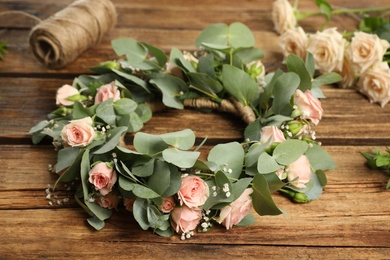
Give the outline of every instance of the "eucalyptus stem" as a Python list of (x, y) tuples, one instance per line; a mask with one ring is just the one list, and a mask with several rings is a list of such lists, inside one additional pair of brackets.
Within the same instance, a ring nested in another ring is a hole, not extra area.
[(385, 7), (387, 8), (367, 8), (349, 9), (340, 9), (332, 10), (332, 14), (342, 14), (359, 13), (365, 13), (376, 12), (380, 12), (385, 11), (383, 12), (390, 11), (390, 7)]

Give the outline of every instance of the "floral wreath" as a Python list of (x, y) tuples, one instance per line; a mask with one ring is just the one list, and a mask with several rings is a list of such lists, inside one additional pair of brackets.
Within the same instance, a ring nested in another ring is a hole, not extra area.
[[(134, 218), (143, 230), (151, 229), (162, 237), (179, 233), (182, 240), (193, 236), (195, 231), (206, 232), (216, 224), (223, 224), (228, 230), (237, 225), (248, 225), (256, 220), (250, 213), (252, 206), (258, 215), (277, 215), (284, 212), (273, 202), (272, 193), (279, 192), (295, 202), (305, 203), (317, 199), (322, 193), (327, 181), (324, 171), (335, 168), (333, 160), (315, 139), (314, 128), (322, 118), (323, 112), (318, 96), (322, 94), (319, 86), (340, 81), (340, 75), (332, 73), (326, 77), (314, 78), (314, 58), (309, 52), (305, 61), (292, 54), (286, 59), (287, 73), (280, 70), (267, 74), (260, 60), (264, 53), (255, 46), (254, 36), (248, 27), (241, 23), (225, 24), (210, 24), (196, 39), (197, 51), (192, 54), (173, 48), (168, 56), (155, 46), (128, 38), (112, 40), (112, 46), (119, 60), (103, 62), (93, 69), (98, 75), (82, 75), (74, 79), (73, 84), (59, 87), (56, 97), (57, 109), (48, 115), (48, 119), (40, 122), (30, 130), (33, 143), (38, 143), (49, 135), (58, 154), (57, 163), (50, 169), (59, 175), (57, 182), (73, 182), (78, 184), (74, 199), (89, 213), (88, 223), (99, 231), (111, 215), (113, 210), (123, 206), (133, 213)], [(205, 162), (199, 159), (199, 149), (206, 140), (195, 148), (195, 133), (189, 129), (157, 135), (139, 132), (152, 115), (153, 105), (162, 101), (165, 107), (179, 109), (186, 107), (222, 111), (239, 116), (248, 124), (244, 133), (245, 141), (219, 144), (211, 149)], [(123, 136), (128, 133), (135, 133), (131, 150), (123, 143)], [(46, 190), (50, 205), (54, 202), (51, 188)]]

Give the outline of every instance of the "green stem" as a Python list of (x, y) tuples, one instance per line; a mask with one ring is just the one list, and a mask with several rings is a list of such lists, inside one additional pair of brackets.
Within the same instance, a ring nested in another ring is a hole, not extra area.
[(350, 9), (337, 9), (332, 11), (332, 14), (342, 14), (359, 13), (364, 13), (375, 12), (390, 11), (390, 8), (388, 7), (384, 8), (368, 8)]
[(295, 14), (297, 21), (305, 19), (309, 17), (320, 15), (323, 15), (323, 13), (319, 11), (317, 12), (302, 13), (298, 12)]

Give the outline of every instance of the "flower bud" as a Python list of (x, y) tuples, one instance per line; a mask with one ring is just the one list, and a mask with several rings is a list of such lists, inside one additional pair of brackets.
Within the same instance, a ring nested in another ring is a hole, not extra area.
[(287, 125), (288, 125), (288, 129), (292, 134), (293, 136), (302, 135), (307, 128), (307, 124), (302, 123), (304, 122), (294, 120), (294, 121), (289, 122)]
[(113, 69), (120, 70), (120, 66), (117, 61), (106, 61), (99, 64), (102, 67), (109, 69)]

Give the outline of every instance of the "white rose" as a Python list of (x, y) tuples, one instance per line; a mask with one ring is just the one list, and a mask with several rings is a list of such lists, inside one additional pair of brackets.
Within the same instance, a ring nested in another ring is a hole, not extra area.
[(335, 71), (340, 74), (342, 78), (342, 80), (338, 83), (341, 87), (346, 88), (352, 87), (355, 83), (358, 76), (358, 75), (354, 66), (349, 56), (349, 47), (345, 52), (342, 68), (342, 70), (340, 71)]
[(324, 73), (335, 71), (341, 71), (344, 57), (345, 40), (342, 35), (338, 32), (336, 28), (328, 28), (321, 32), (317, 32), (309, 37), (307, 51), (311, 52), (315, 60), (316, 69), (318, 69)]
[(354, 36), (351, 41), (350, 52), (351, 60), (356, 67), (359, 73), (362, 73), (375, 64), (381, 62), (386, 51), (390, 46), (389, 42), (385, 40), (381, 39), (375, 34), (370, 34), (362, 32), (356, 32)]
[(291, 5), (288, 1), (289, 0), (277, 0), (273, 3), (272, 14), (272, 18), (274, 25), (275, 30), (280, 34), (283, 34), (286, 30), (294, 28), (296, 26), (297, 22), (294, 12), (294, 11)]
[(360, 92), (368, 97), (371, 103), (378, 102), (383, 108), (390, 100), (390, 70), (388, 65), (385, 61), (381, 63), (377, 64), (370, 69), (363, 73), (360, 77), (357, 85)]
[(296, 55), (299, 57), (303, 60), (305, 60), (306, 56), (306, 47), (308, 39), (308, 38), (302, 27), (295, 27), (297, 28), (290, 29), (284, 32), (280, 37), (279, 41), (279, 45), (282, 49), (285, 59), (288, 55), (292, 54)]

